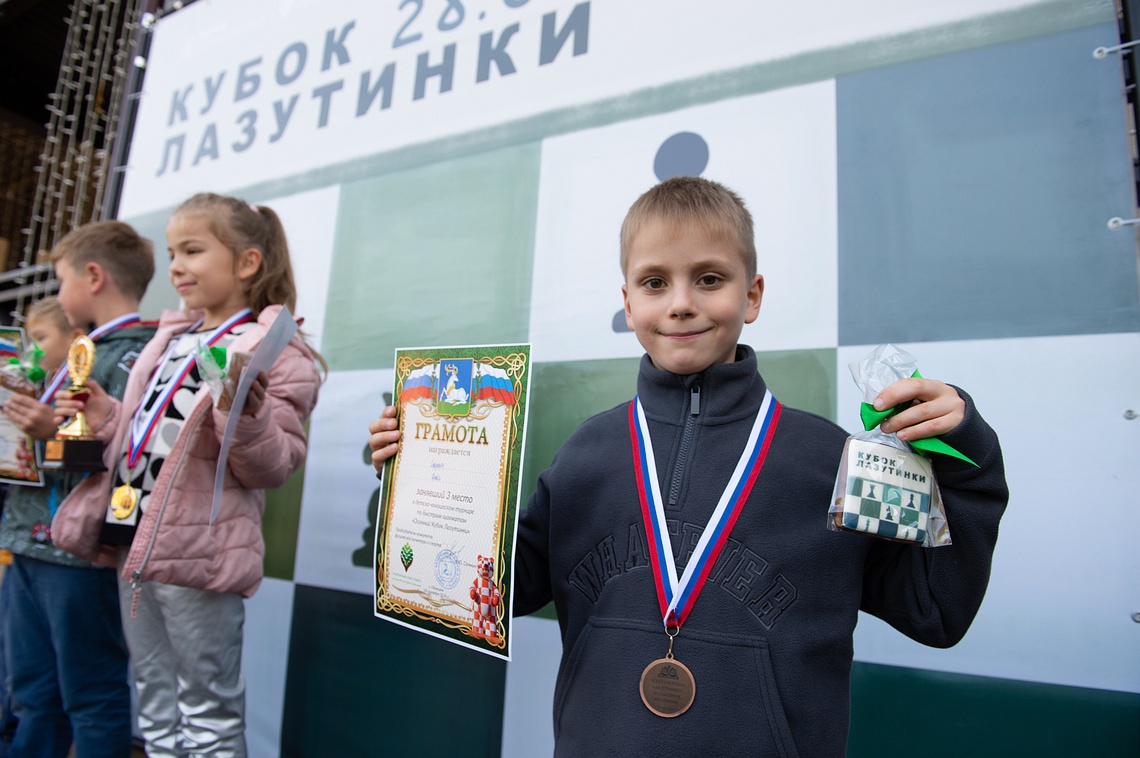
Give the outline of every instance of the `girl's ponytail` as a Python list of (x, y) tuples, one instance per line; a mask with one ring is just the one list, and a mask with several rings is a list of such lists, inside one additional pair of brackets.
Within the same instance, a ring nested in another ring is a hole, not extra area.
[(285, 305), (291, 312), (296, 310), (296, 289), (285, 232), (279, 217), (272, 209), (266, 206), (250, 206), (264, 228), (260, 247), (263, 259), (261, 270), (250, 280), (248, 295), (251, 307), (255, 312), (259, 312), (269, 305), (276, 304)]

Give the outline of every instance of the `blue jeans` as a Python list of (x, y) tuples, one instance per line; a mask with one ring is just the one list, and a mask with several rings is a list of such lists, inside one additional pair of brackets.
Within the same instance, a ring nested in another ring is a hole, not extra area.
[(10, 696), (5, 638), (6, 634), (6, 620), (8, 613), (8, 597), (11, 586), (10, 582), (4, 581), (0, 584), (0, 758), (8, 758), (8, 748), (17, 723), (17, 717), (13, 712), (13, 702)]
[(17, 555), (4, 580), (10, 584), (6, 639), (13, 698), (20, 704), (20, 722), (8, 754), (13, 758), (65, 758), (74, 739), (77, 758), (125, 758), (131, 751), (131, 715), (126, 652), (119, 613), (117, 576), (114, 570), (67, 567)]

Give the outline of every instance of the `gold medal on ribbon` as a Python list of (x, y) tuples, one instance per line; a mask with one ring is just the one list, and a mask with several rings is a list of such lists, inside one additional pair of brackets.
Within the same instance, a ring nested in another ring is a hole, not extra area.
[(117, 520), (124, 520), (130, 517), (134, 512), (138, 504), (138, 494), (135, 488), (126, 483), (114, 489), (111, 498), (111, 513)]

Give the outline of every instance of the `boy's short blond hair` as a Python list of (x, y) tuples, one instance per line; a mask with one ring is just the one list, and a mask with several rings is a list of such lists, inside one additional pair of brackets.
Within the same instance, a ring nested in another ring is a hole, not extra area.
[(58, 300), (55, 296), (47, 296), (31, 304), (26, 310), (25, 323), (30, 324), (34, 321), (46, 321), (51, 322), (62, 332), (68, 332), (74, 328), (70, 323)]
[(637, 235), (650, 220), (661, 220), (675, 228), (697, 226), (711, 239), (722, 240), (734, 246), (740, 254), (745, 264), (750, 280), (758, 271), (752, 217), (739, 196), (731, 190), (717, 182), (697, 177), (684, 176), (671, 178), (658, 184), (639, 197), (630, 208), (622, 224), (620, 235), (620, 264), (624, 276), (630, 251)]
[(73, 268), (78, 270), (93, 262), (99, 264), (122, 294), (137, 300), (142, 299), (155, 271), (154, 253), (151, 241), (141, 236), (128, 224), (118, 221), (99, 221), (85, 224), (65, 235), (52, 249), (49, 260), (53, 263), (64, 260)]

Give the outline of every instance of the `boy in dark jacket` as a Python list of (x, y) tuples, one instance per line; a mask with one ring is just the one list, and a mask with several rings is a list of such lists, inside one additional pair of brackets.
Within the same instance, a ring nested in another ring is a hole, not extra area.
[[(50, 526), (56, 507), (86, 474), (67, 471), (44, 471), (44, 487), (11, 486), (0, 525), (0, 547), (14, 552), (14, 561), (5, 578), (9, 595), (7, 648), (13, 699), (20, 705), (19, 722), (11, 747), (11, 755), (66, 756), (73, 741), (78, 755), (118, 757), (130, 754), (131, 714), (126, 652), (119, 612), (117, 576), (113, 568), (99, 568), (53, 545)], [(154, 334), (154, 326), (141, 324), (137, 310), (155, 269), (152, 244), (128, 225), (114, 220), (87, 224), (62, 237), (50, 256), (60, 285), (58, 300), (71, 324), (88, 332), (96, 348), (90, 379), (115, 396), (121, 396), (138, 353)], [(50, 440), (56, 432), (50, 387), (39, 400), (14, 394), (2, 407), (11, 422), (37, 440)]]
[[(614, 754), (843, 756), (848, 728), (852, 636), (859, 609), (872, 613), (921, 643), (944, 647), (956, 644), (971, 623), (984, 596), (1000, 518), (1008, 497), (998, 440), (966, 395), (941, 382), (915, 378), (894, 383), (875, 399), (876, 408), (905, 407), (882, 427), (905, 441), (940, 435), (979, 466), (937, 455), (934, 466), (951, 524), (953, 546), (930, 549), (826, 529), (825, 518), (847, 433), (827, 419), (780, 405), (768, 392), (751, 348), (736, 343), (744, 326), (758, 316), (765, 281), (757, 273), (751, 216), (735, 194), (715, 182), (685, 176), (663, 182), (637, 199), (622, 225), (621, 248), (626, 319), (647, 353), (640, 366), (637, 398), (583, 422), (542, 475), (519, 524), (515, 563), (515, 614), (527, 614), (554, 600), (564, 645), (553, 705), (557, 755)], [(391, 408), (369, 427), (376, 467), (395, 452), (399, 437)]]

